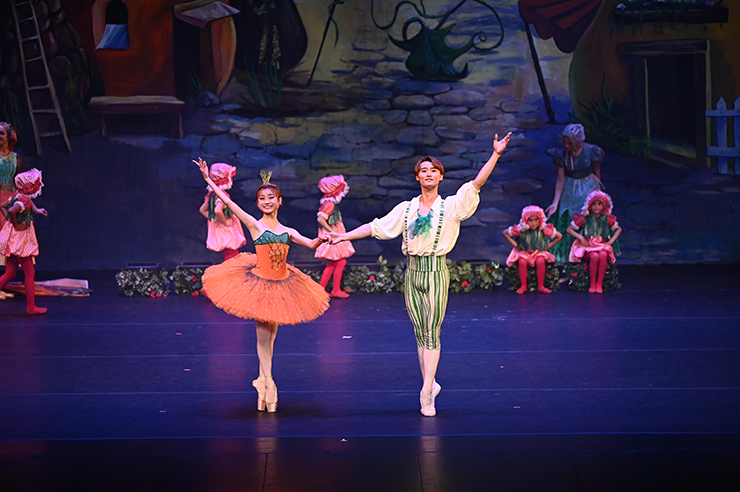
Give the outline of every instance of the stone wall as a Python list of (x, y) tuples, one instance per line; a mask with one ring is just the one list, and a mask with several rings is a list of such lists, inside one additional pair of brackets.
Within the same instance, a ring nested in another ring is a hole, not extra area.
[[(481, 193), (481, 203), (476, 214), (465, 222), (452, 259), (504, 260), (510, 248), (501, 231), (517, 222), (522, 208), (533, 203), (545, 207), (552, 201), (556, 174), (551, 158), (570, 109), (567, 92), (554, 83), (551, 92), (559, 124), (547, 125), (543, 103), (532, 74), (528, 50), (521, 28), (509, 30), (505, 47), (493, 53), (465, 55), (472, 75), (455, 83), (424, 82), (412, 77), (404, 67), (405, 54), (389, 42), (387, 35), (367, 23), (343, 34), (343, 40), (332, 55), (331, 72), (324, 72), (307, 88), (305, 71), (293, 73), (284, 88), (283, 105), (270, 111), (255, 109), (243, 80), (236, 74), (221, 96), (221, 104), (205, 108), (187, 104), (184, 140), (170, 140), (156, 118), (110, 118), (108, 139), (91, 134), (74, 139), (72, 155), (51, 149), (43, 156), (27, 160), (43, 170), (46, 186), (40, 203), (50, 214), (37, 225), (42, 251), (38, 265), (43, 269), (119, 268), (127, 262), (157, 261), (167, 266), (186, 261), (218, 261), (221, 256), (205, 249), (206, 223), (197, 210), (204, 196), (204, 184), (191, 160), (200, 156), (211, 162), (228, 162), (239, 168), (232, 195), (248, 212), (259, 215), (253, 201), (261, 169), (270, 169), (285, 198), (280, 220), (313, 238), (319, 201), (318, 179), (329, 174), (344, 174), (352, 189), (341, 205), (347, 227), (354, 227), (386, 213), (396, 204), (419, 193), (412, 169), (419, 157), (431, 154), (441, 159), (447, 171), (440, 187), (441, 195), (453, 194), (464, 181), (472, 179), (490, 155), (493, 135), (513, 132), (512, 142)], [(615, 212), (623, 228), (621, 263), (665, 263), (734, 262), (739, 260), (736, 231), (740, 228), (740, 177), (717, 175), (713, 169), (696, 169), (607, 155), (602, 166), (603, 183), (615, 202)], [(382, 242), (369, 239), (355, 242), (357, 261), (372, 261), (381, 254), (393, 260), (400, 258), (400, 239)], [(311, 260), (314, 252), (299, 247), (291, 248), (290, 261)], [(515, 26), (516, 12), (508, 8), (502, 13), (506, 25)], [(545, 67), (567, 64), (567, 56), (546, 58)]]

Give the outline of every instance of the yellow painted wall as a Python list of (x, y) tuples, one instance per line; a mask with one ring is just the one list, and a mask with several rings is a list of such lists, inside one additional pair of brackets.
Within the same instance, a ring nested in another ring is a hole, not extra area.
[(578, 102), (585, 104), (601, 99), (600, 85), (603, 78), (606, 87), (616, 98), (629, 100), (630, 81), (627, 60), (616, 52), (619, 43), (698, 39), (709, 39), (709, 45), (711, 91), (709, 100), (712, 107), (721, 96), (729, 103), (740, 95), (740, 0), (727, 0), (723, 3), (729, 10), (729, 21), (721, 26), (717, 24), (678, 24), (674, 27), (668, 23), (663, 24), (663, 33), (655, 33), (656, 23), (645, 23), (634, 32), (631, 26), (617, 26), (609, 23), (609, 13), (623, 0), (606, 0), (589, 28), (584, 35), (573, 55), (570, 73), (570, 91), (572, 104), (576, 107)]

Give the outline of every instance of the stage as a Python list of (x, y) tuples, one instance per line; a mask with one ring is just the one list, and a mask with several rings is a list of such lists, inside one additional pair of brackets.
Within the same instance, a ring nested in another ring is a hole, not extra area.
[[(251, 381), (258, 373), (253, 323), (228, 316), (202, 297), (128, 298), (118, 295), (113, 272), (64, 272), (64, 276), (89, 279), (93, 294), (85, 298), (40, 297), (36, 304), (50, 309), (45, 316), (26, 316), (23, 296), (0, 303), (0, 482), (3, 491), (69, 490), (164, 491), (577, 491), (736, 490), (740, 478), (740, 342), (739, 265), (620, 266), (621, 290), (598, 295), (561, 290), (552, 294), (515, 295), (504, 288), (451, 295), (442, 334), (442, 355), (437, 378), (443, 389), (436, 402), (437, 417), (425, 418), (419, 412), (420, 375), (413, 334), (401, 294), (355, 294), (346, 300), (333, 300), (329, 311), (313, 323), (280, 327), (275, 347), (274, 375), (280, 394), (277, 414), (258, 413)], [(56, 278), (39, 270), (38, 280)]]

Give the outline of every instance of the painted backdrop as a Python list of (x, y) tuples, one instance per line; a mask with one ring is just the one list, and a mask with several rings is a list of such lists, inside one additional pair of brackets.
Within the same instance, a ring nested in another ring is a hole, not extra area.
[[(19, 131), (25, 166), (41, 168), (46, 186), (38, 203), (50, 212), (36, 222), (41, 245), (40, 270), (117, 269), (129, 262), (158, 262), (170, 267), (181, 262), (217, 261), (221, 256), (205, 249), (206, 223), (198, 211), (206, 189), (191, 159), (230, 163), (238, 168), (232, 196), (251, 213), (260, 169), (271, 170), (285, 197), (280, 220), (314, 237), (321, 176), (343, 173), (352, 189), (341, 205), (348, 228), (386, 213), (394, 205), (419, 193), (412, 169), (420, 155), (437, 155), (447, 170), (440, 191), (449, 195), (473, 176), (489, 156), (493, 134), (515, 133), (510, 146), (482, 193), (479, 211), (465, 223), (453, 259), (504, 260), (509, 249), (501, 231), (517, 221), (522, 208), (533, 203), (545, 207), (552, 201), (556, 172), (551, 159), (563, 126), (574, 119), (587, 125), (587, 140), (607, 149), (601, 172), (623, 230), (621, 263), (737, 262), (740, 257), (737, 242), (740, 184), (733, 166), (720, 174), (705, 148), (715, 145), (715, 124), (704, 115), (722, 96), (730, 108), (740, 93), (740, 53), (729, 37), (738, 31), (738, 0), (710, 5), (680, 2), (678, 21), (636, 13), (634, 2), (584, 1), (578, 7), (579, 29), (573, 29), (562, 0), (424, 1), (236, 0), (185, 4), (174, 0), (43, 0), (34, 3), (47, 61), (65, 119), (72, 151), (59, 139), (43, 139), (39, 156), (29, 118), (15, 23), (7, 1), (1, 2), (0, 109)], [(133, 114), (105, 114), (107, 137), (98, 133), (100, 121), (90, 112), (92, 98), (159, 96), (182, 102), (183, 139), (171, 131), (180, 113), (156, 112), (140, 99)], [(381, 254), (393, 260), (400, 257), (400, 241), (358, 240), (356, 260), (371, 262)], [(295, 246), (290, 260), (311, 260), (312, 252)], [(670, 70), (691, 76), (665, 79)]]

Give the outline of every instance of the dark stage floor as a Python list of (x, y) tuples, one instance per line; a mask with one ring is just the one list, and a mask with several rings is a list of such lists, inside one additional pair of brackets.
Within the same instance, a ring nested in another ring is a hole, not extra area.
[(125, 298), (117, 295), (112, 273), (86, 272), (68, 276), (89, 278), (94, 292), (90, 298), (40, 298), (38, 304), (50, 308), (46, 316), (26, 317), (23, 298), (0, 303), (0, 490), (5, 491), (68, 490), (115, 491), (576, 491), (737, 490), (740, 483), (740, 265), (621, 267), (622, 290), (598, 296), (567, 291), (519, 296), (505, 290), (452, 295), (442, 334), (443, 349), (438, 378), (443, 389), (437, 400), (438, 417), (425, 419), (419, 412), (420, 377), (413, 334), (401, 294), (353, 295), (349, 300), (333, 301), (331, 309), (316, 322), (280, 329), (275, 349), (275, 377), (280, 393), (278, 414), (258, 413), (251, 381), (258, 374), (253, 324), (226, 315), (201, 297)]

